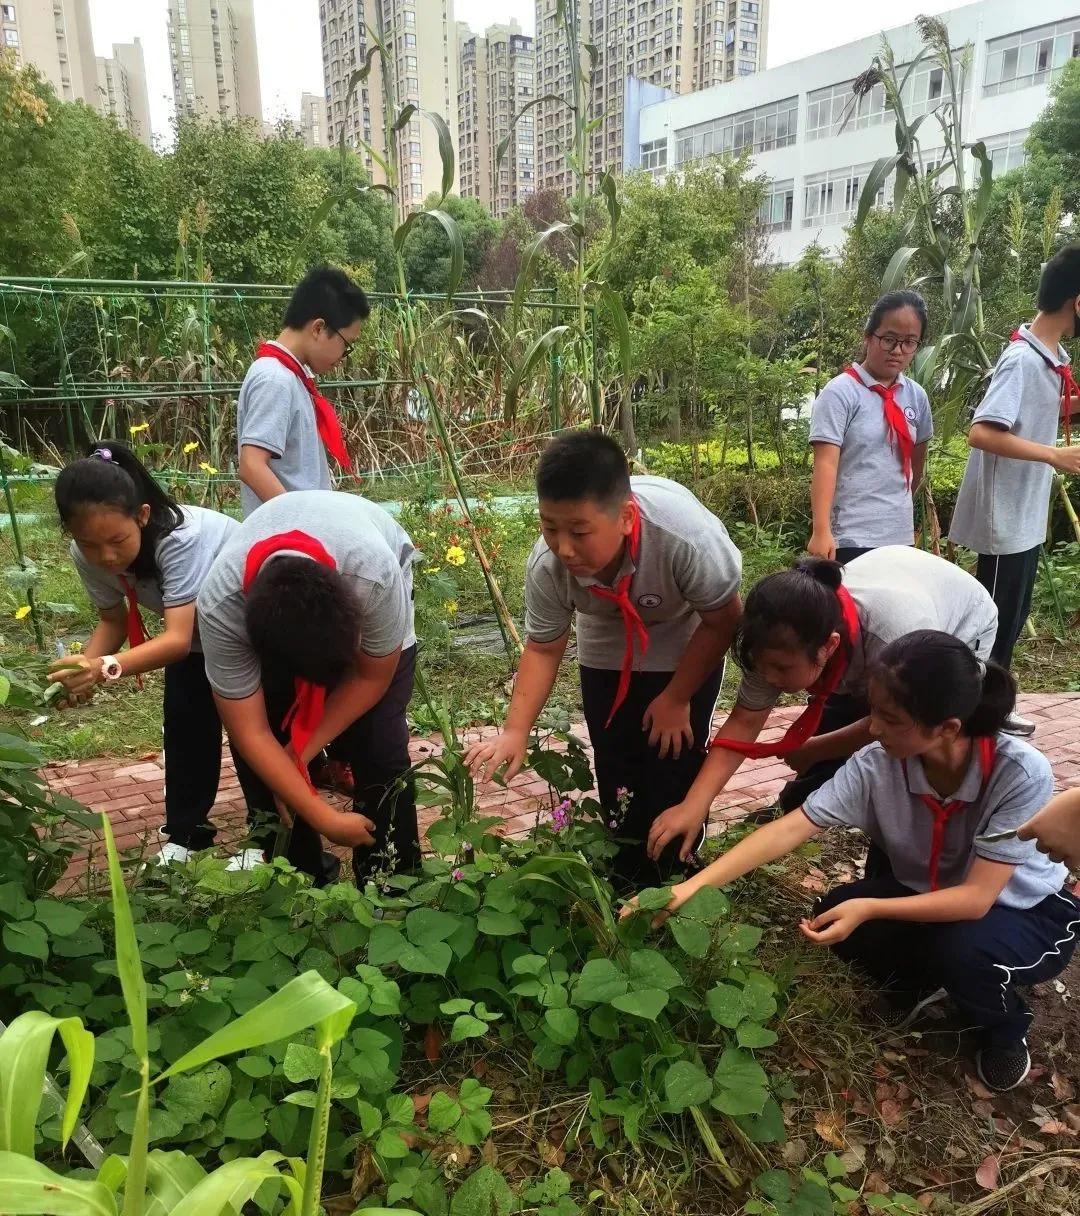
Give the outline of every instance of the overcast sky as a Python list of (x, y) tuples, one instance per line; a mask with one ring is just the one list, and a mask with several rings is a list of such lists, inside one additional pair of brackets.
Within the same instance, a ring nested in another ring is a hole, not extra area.
[[(254, 0), (264, 115), (270, 121), (299, 114), (300, 94), (305, 91), (322, 94), (323, 86), (317, 0)], [(886, 11), (863, 0), (831, 0), (817, 4), (802, 0), (771, 0), (768, 63), (770, 67), (878, 32), (885, 16), (889, 28), (904, 24), (921, 12), (940, 13), (958, 5), (932, 0), (893, 0)], [(171, 74), (166, 34), (167, 0), (89, 0), (97, 54), (109, 55), (112, 43), (141, 38), (146, 59), (152, 123), (156, 137), (168, 137), (172, 116)], [(516, 18), (526, 33), (534, 32), (534, 0), (455, 0), (456, 17), (478, 31), (490, 24)]]

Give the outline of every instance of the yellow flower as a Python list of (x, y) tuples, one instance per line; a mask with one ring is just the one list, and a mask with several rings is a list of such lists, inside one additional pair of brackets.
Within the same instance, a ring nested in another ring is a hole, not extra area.
[(446, 613), (451, 616), (456, 614), (458, 610), (458, 604), (456, 600), (449, 600), (444, 602), (443, 606)]
[(424, 572), (428, 574), (438, 574), (442, 567), (434, 566), (429, 566), (424, 568)]
[(31, 610), (29, 605), (21, 605), (15, 612), (13, 617), (17, 620), (22, 620), (29, 614)]
[(457, 545), (452, 545), (446, 550), (445, 559), (448, 564), (459, 567), (465, 563), (466, 559), (466, 555), (463, 549)]
[(220, 471), (206, 461), (199, 463), (199, 469), (211, 475), (215, 475)]
[(129, 429), (129, 433), (133, 436), (149, 429), (149, 423), (140, 423), (142, 424), (132, 425)]
[(183, 446), (183, 454), (189, 454), (197, 449), (199, 445), (197, 441), (191, 441)]

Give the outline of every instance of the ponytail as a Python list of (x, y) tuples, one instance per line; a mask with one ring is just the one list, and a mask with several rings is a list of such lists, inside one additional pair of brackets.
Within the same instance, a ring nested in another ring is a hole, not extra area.
[(1016, 705), (1016, 684), (1011, 674), (997, 663), (980, 660), (961, 639), (936, 630), (918, 630), (895, 640), (880, 653), (871, 672), (871, 678), (879, 684), (889, 698), (921, 726), (934, 727), (951, 718), (960, 719), (964, 734), (970, 737), (992, 736), (1001, 730)]
[(759, 581), (747, 596), (742, 617), (737, 627), (732, 649), (736, 661), (745, 672), (753, 670), (756, 655), (763, 649), (774, 648), (803, 651), (809, 659), (815, 660), (834, 632), (848, 641), (840, 603), (836, 593), (842, 582), (842, 568), (836, 561), (805, 556), (794, 563), (791, 569), (769, 575)]
[(92, 446), (89, 457), (72, 462), (61, 470), (54, 487), (55, 502), (62, 526), (67, 529), (80, 513), (89, 509), (107, 508), (137, 519), (143, 504), (150, 507), (149, 519), (143, 529), (140, 551), (130, 569), (138, 577), (160, 578), (155, 557), (157, 542), (183, 524), (184, 517), (179, 506), (159, 485), (126, 445), (117, 440), (104, 440)]

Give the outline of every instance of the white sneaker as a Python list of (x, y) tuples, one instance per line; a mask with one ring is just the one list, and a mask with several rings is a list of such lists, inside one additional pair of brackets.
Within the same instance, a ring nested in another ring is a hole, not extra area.
[(1014, 712), (1009, 715), (1002, 729), (1004, 733), (1020, 737), (1027, 737), (1033, 735), (1037, 725), (1032, 721)]
[(156, 865), (167, 865), (173, 862), (183, 864), (189, 860), (193, 851), (184, 846), (165, 840), (157, 856), (154, 860)]
[(262, 849), (244, 849), (229, 860), (225, 868), (229, 872), (248, 871), (266, 864)]

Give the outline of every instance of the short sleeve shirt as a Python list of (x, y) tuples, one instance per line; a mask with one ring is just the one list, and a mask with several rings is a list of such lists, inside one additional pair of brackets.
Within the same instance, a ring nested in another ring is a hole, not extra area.
[[(721, 522), (686, 488), (662, 477), (634, 476), (630, 481), (641, 515), (641, 538), (636, 562), (627, 553), (615, 581), (632, 572), (631, 597), (648, 630), (649, 642), (645, 654), (637, 653), (636, 664), (639, 670), (663, 672), (675, 670), (700, 619), (699, 613), (719, 609), (737, 595), (741, 574), (741, 555)], [(622, 618), (615, 605), (589, 591), (598, 580), (573, 576), (540, 538), (533, 550), (526, 567), (526, 635), (537, 642), (552, 641), (565, 634), (576, 614), (578, 657), (583, 666), (617, 671), (622, 666), (625, 642)]]
[[(962, 884), (976, 856), (1017, 867), (997, 900), (1004, 906), (1027, 909), (1063, 888), (1068, 869), (1038, 851), (1034, 841), (1007, 840), (995, 843), (976, 843), (975, 836), (1013, 830), (1023, 825), (1043, 807), (1053, 793), (1053, 778), (1048, 760), (1024, 741), (1000, 733), (996, 738), (997, 754), (986, 787), (977, 751), (973, 748), (969, 768), (958, 790), (950, 796), (968, 804), (946, 820), (944, 844), (939, 864), (939, 886), (943, 888)], [(938, 796), (929, 783), (918, 757), (904, 762), (892, 759), (880, 744), (874, 743), (856, 753), (827, 783), (807, 797), (802, 810), (820, 828), (843, 826), (860, 828), (886, 853), (897, 880), (918, 893), (928, 892), (933, 816), (918, 795)]]
[[(876, 382), (860, 364), (853, 364), (857, 379), (846, 371), (828, 382), (812, 408), (809, 442), (833, 444), (840, 449), (835, 493), (830, 516), (831, 530), (838, 546), (868, 548), (891, 545), (912, 545), (914, 538), (912, 491), (904, 476), (900, 455), (887, 427), (882, 399), (867, 386)], [(917, 445), (929, 441), (934, 431), (928, 396), (918, 383), (901, 375), (897, 382), (896, 400), (904, 414), (912, 439)]]
[[(1045, 540), (1053, 471), (1048, 464), (1000, 456), (978, 449), (970, 450), (950, 527), (950, 540), (981, 554), (1002, 555), (1029, 551)], [(990, 423), (1024, 439), (1049, 446), (1056, 445), (1061, 407), (1061, 380), (1052, 368), (1070, 362), (1063, 348), (1051, 352), (1024, 326), (1020, 327), (1021, 340), (1009, 343), (999, 358), (988, 387), (972, 418), (973, 423)]]
[[(325, 448), (319, 435), (312, 399), (300, 378), (273, 357), (255, 359), (249, 368), (241, 386), (237, 402), (237, 431), (238, 453), (245, 446), (259, 447), (270, 452), (273, 472), (287, 491), (331, 489), (332, 485)], [(241, 485), (241, 506), (244, 519), (260, 505), (259, 497), (247, 486)]]
[(408, 535), (392, 517), (379, 506), (355, 495), (328, 491), (303, 491), (276, 497), (260, 507), (240, 525), (211, 568), (197, 601), (208, 678), (215, 692), (228, 699), (244, 699), (261, 687), (261, 663), (251, 644), (246, 626), (243, 575), (248, 553), (255, 542), (297, 529), (320, 541), (334, 559), (337, 569), (353, 588), (362, 611), (358, 649), (376, 658), (413, 645), (412, 570), (416, 552)]
[[(139, 605), (155, 616), (162, 617), (165, 609), (183, 606), (195, 601), (215, 559), (239, 526), (235, 520), (208, 508), (181, 507), (184, 523), (160, 539), (155, 550), (155, 558), (161, 579), (137, 578), (133, 583)], [(126, 601), (119, 577), (89, 563), (73, 541), (69, 549), (77, 571), (91, 601), (101, 610), (113, 609)], [(191, 648), (197, 652), (200, 647), (197, 619)]]
[[(997, 630), (998, 613), (992, 597), (976, 579), (948, 560), (906, 545), (874, 549), (845, 565), (842, 581), (855, 603), (860, 623), (860, 639), (837, 691), (866, 699), (868, 672), (878, 654), (893, 640), (919, 629), (939, 630), (960, 639), (979, 655), (988, 658)], [(744, 673), (737, 696), (738, 704), (756, 712), (771, 708), (780, 698), (782, 692), (753, 671)]]

